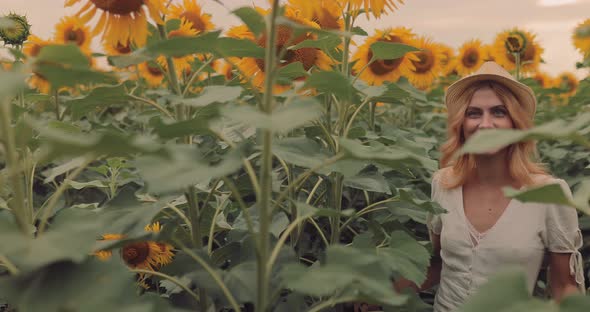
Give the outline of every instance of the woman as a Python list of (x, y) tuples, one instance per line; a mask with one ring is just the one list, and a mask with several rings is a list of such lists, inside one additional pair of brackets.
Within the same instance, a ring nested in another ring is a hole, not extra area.
[[(432, 199), (440, 204), (449, 213), (429, 217), (428, 226), (434, 251), (426, 281), (419, 287), (406, 280), (396, 281), (394, 287), (399, 291), (407, 287), (417, 290), (425, 290), (440, 283), (435, 299), (434, 312), (453, 311), (459, 306), (497, 271), (508, 266), (519, 266), (526, 273), (528, 289), (532, 293), (545, 252), (548, 252), (551, 294), (554, 300), (559, 301), (565, 296), (580, 291), (584, 291), (584, 280), (581, 255), (578, 250), (583, 243), (575, 208), (546, 204), (524, 203), (504, 197), (502, 187), (509, 186), (517, 189), (548, 183), (558, 183), (570, 197), (570, 189), (564, 180), (553, 178), (539, 165), (530, 160), (536, 153), (536, 145), (532, 141), (516, 143), (504, 148), (477, 155), (469, 154), (453, 158), (464, 142), (481, 129), (526, 129), (532, 127), (536, 104), (534, 93), (529, 87), (517, 81), (499, 65), (493, 62), (485, 62), (475, 74), (461, 79), (449, 87), (445, 98), (448, 114), (448, 140), (442, 147), (441, 169), (434, 174), (432, 182)], [(371, 311), (370, 307), (363, 306), (357, 311)]]

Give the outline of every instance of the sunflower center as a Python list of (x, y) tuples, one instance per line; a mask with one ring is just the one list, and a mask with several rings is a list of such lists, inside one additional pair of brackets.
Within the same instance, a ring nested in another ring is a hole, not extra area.
[(150, 253), (149, 243), (145, 242), (139, 242), (137, 243), (130, 244), (122, 248), (122, 257), (126, 263), (132, 266), (136, 266), (147, 261)]
[(103, 10), (113, 14), (122, 15), (128, 15), (135, 12), (140, 12), (141, 7), (144, 3), (144, 0), (89, 0), (97, 7)]
[(189, 11), (186, 11), (181, 14), (180, 13), (180, 18), (184, 18), (188, 21), (192, 23), (192, 27), (190, 27), (198, 32), (204, 32), (206, 29), (206, 25), (205, 23), (199, 15)]
[(479, 59), (479, 54), (477, 50), (473, 49), (468, 49), (464, 54), (461, 61), (464, 66), (468, 68), (474, 67), (477, 63)]
[(120, 53), (123, 54), (127, 54), (131, 52), (131, 50), (129, 42), (128, 41), (127, 45), (123, 45), (119, 42), (118, 41), (115, 47), (115, 50)]
[[(520, 52), (521, 64), (526, 61), (533, 61), (534, 59), (535, 54), (536, 50), (533, 44), (528, 44), (525, 50)], [(513, 53), (507, 53), (508, 58), (512, 63), (516, 63), (516, 61), (515, 57)]]
[(416, 52), (416, 56), (420, 59), (417, 61), (412, 61), (412, 62), (415, 67), (415, 72), (420, 74), (425, 73), (431, 70), (434, 65), (434, 56), (431, 50), (426, 50), (424, 51)]
[[(295, 62), (301, 62), (305, 70), (309, 70), (316, 62), (318, 55), (318, 50), (314, 48), (300, 48), (302, 49), (288, 50), (279, 61), (281, 67)], [(291, 28), (282, 25), (278, 27), (277, 40), (276, 42), (277, 46), (276, 52), (278, 57), (280, 52), (286, 44), (295, 45), (307, 39), (313, 38), (309, 35), (304, 34), (292, 40), (290, 38), (294, 35)], [(264, 59), (255, 59), (256, 63), (260, 70), (264, 71), (265, 64)], [(266, 36), (263, 34), (257, 42), (258, 46), (264, 47), (266, 42)]]
[[(369, 65), (369, 68), (373, 74), (378, 75), (384, 75), (389, 73), (397, 69), (402, 62), (404, 58), (404, 56), (396, 59), (387, 59), (377, 60), (373, 62)], [(391, 36), (390, 38), (386, 38), (380, 39), (378, 41), (394, 43), (403, 43), (402, 39), (397, 36)], [(367, 61), (370, 62), (373, 56), (372, 50), (369, 50), (367, 57)]]
[(148, 65), (146, 66), (149, 73), (154, 76), (163, 76), (163, 72), (159, 68), (155, 66)]
[(83, 45), (86, 41), (86, 37), (82, 29), (78, 28), (76, 29), (72, 28), (68, 28), (64, 33), (65, 41), (70, 42), (74, 42), (79, 46)]

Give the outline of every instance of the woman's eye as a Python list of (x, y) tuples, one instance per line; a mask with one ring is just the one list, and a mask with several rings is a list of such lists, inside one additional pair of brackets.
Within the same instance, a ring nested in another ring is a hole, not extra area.
[(504, 109), (495, 109), (497, 110), (493, 110), (495, 111), (493, 112), (496, 117), (504, 117), (508, 114), (507, 113)]
[(476, 111), (468, 111), (466, 114), (466, 116), (471, 118), (478, 117), (480, 116), (480, 112)]

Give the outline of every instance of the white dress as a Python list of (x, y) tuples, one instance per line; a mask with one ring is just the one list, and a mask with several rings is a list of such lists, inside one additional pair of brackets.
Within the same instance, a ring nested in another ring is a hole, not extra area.
[[(432, 185), (432, 200), (440, 204), (448, 213), (429, 216), (427, 224), (430, 230), (441, 236), (441, 249), (442, 267), (440, 284), (435, 298), (434, 311), (439, 312), (453, 311), (460, 305), (495, 273), (508, 266), (519, 266), (526, 272), (528, 289), (532, 294), (542, 262), (545, 250), (562, 253), (570, 253), (570, 272), (582, 290), (584, 289), (583, 263), (579, 249), (582, 245), (582, 235), (579, 229), (577, 211), (570, 207), (548, 204), (524, 203), (512, 199), (496, 223), (484, 233), (478, 233), (464, 215), (462, 186), (451, 189), (444, 189), (440, 184), (440, 171), (434, 175)], [(571, 192), (565, 180), (550, 177), (545, 183), (559, 183), (567, 194), (571, 197)]]

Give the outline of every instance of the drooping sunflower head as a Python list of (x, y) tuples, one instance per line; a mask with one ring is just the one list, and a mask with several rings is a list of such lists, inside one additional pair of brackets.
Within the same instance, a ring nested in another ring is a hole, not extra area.
[(161, 67), (157, 64), (153, 62), (145, 62), (138, 65), (138, 70), (141, 77), (139, 78), (144, 78), (147, 83), (149, 87), (157, 87), (162, 86), (164, 78), (165, 78), (165, 74)]
[(520, 59), (522, 72), (532, 72), (537, 71), (541, 60), (541, 55), (544, 50), (535, 39), (535, 35), (527, 31), (516, 28), (501, 32), (497, 35), (493, 44), (493, 48), (491, 54), (495, 61), (507, 70), (515, 70), (517, 60), (516, 55), (518, 55)]
[(368, 19), (372, 15), (378, 19), (382, 14), (386, 14), (394, 11), (398, 9), (398, 4), (404, 4), (404, 0), (340, 0), (340, 2), (344, 4), (344, 7), (349, 4), (351, 12), (359, 12), (362, 8), (366, 14)]
[(18, 45), (22, 45), (27, 38), (30, 34), (30, 28), (31, 26), (28, 22), (27, 17), (13, 13), (3, 16), (12, 23), (7, 27), (0, 27), (0, 38), (5, 44)]
[(146, 42), (148, 34), (148, 25), (147, 18), (148, 14), (156, 23), (164, 23), (160, 16), (166, 13), (165, 0), (65, 0), (65, 7), (71, 6), (81, 1), (86, 1), (82, 8), (75, 14), (80, 18), (82, 23), (87, 24), (99, 11), (100, 17), (92, 33), (97, 34), (102, 33), (105, 40), (110, 44), (115, 45), (118, 43), (125, 44), (129, 42), (138, 46), (143, 46)]
[(353, 66), (352, 70), (357, 73), (361, 79), (371, 85), (380, 85), (387, 81), (395, 82), (403, 75), (407, 75), (411, 74), (411, 70), (415, 70), (415, 67), (411, 61), (419, 61), (419, 59), (414, 53), (408, 53), (401, 57), (396, 59), (389, 59), (375, 60), (371, 62), (373, 58), (373, 53), (370, 48), (372, 44), (378, 41), (392, 43), (400, 43), (410, 45), (415, 36), (409, 28), (402, 27), (383, 30), (376, 30), (376, 34), (370, 37), (360, 46), (352, 57), (352, 60), (357, 62)]
[(563, 72), (558, 75), (554, 83), (554, 86), (565, 91), (561, 95), (562, 97), (567, 98), (575, 94), (579, 85), (579, 82), (576, 76), (571, 72)]
[(455, 52), (453, 48), (447, 45), (438, 43), (439, 46), (441, 51), (441, 62), (442, 68), (441, 72), (443, 76), (447, 76), (455, 70), (456, 62), (456, 57)]
[(434, 81), (442, 72), (443, 66), (441, 61), (443, 57), (443, 48), (439, 45), (435, 43), (429, 38), (422, 36), (411, 42), (411, 45), (422, 50), (415, 52), (411, 52), (416, 56), (417, 60), (411, 60), (412, 64), (414, 68), (409, 70), (408, 79), (415, 87), (425, 90), (430, 87)]
[[(326, 70), (330, 69), (333, 62), (324, 52), (317, 48), (307, 47), (287, 50), (282, 53), (280, 52), (289, 46), (300, 43), (305, 40), (312, 40), (316, 38), (315, 34), (300, 31), (288, 25), (282, 24), (277, 26), (277, 33), (275, 43), (277, 52), (282, 58), (278, 60), (280, 68), (298, 62), (300, 62), (305, 70), (307, 71), (313, 68), (318, 68)], [(264, 59), (245, 57), (241, 59), (233, 58), (228, 60), (237, 66), (241, 74), (245, 79), (249, 79), (254, 86), (261, 90), (266, 78)], [(247, 28), (247, 27), (233, 27), (228, 35), (238, 38), (251, 40), (261, 47), (265, 47), (267, 39), (266, 34), (262, 34), (256, 38)], [(285, 8), (285, 17), (296, 23), (315, 28), (319, 28), (319, 25), (298, 15), (296, 11), (289, 7)], [(287, 85), (278, 83), (273, 88), (275, 93), (279, 93), (291, 88), (290, 84)], [(268, 11), (258, 9), (261, 14), (268, 14)]]
[(191, 23), (191, 27), (197, 34), (209, 31), (215, 28), (214, 24), (211, 21), (211, 15), (202, 12), (202, 8), (197, 2), (196, 0), (183, 0), (183, 5), (174, 4), (170, 7), (169, 12), (167, 19), (184, 19)]
[(459, 49), (459, 54), (457, 58), (456, 70), (459, 75), (464, 76), (469, 74), (477, 70), (484, 62), (484, 54), (481, 41), (476, 39), (465, 42)]
[(590, 57), (590, 18), (585, 20), (576, 26), (572, 35), (572, 40), (574, 45), (579, 52), (582, 53), (584, 57)]
[(67, 44), (69, 43), (76, 44), (81, 50), (86, 52), (90, 52), (90, 45), (92, 40), (92, 36), (89, 27), (84, 24), (77, 16), (67, 16), (62, 18), (58, 24), (56, 24), (55, 29), (54, 40), (59, 43)]
[(543, 88), (548, 88), (552, 86), (553, 80), (547, 73), (541, 71), (537, 71), (530, 77), (533, 79)]

